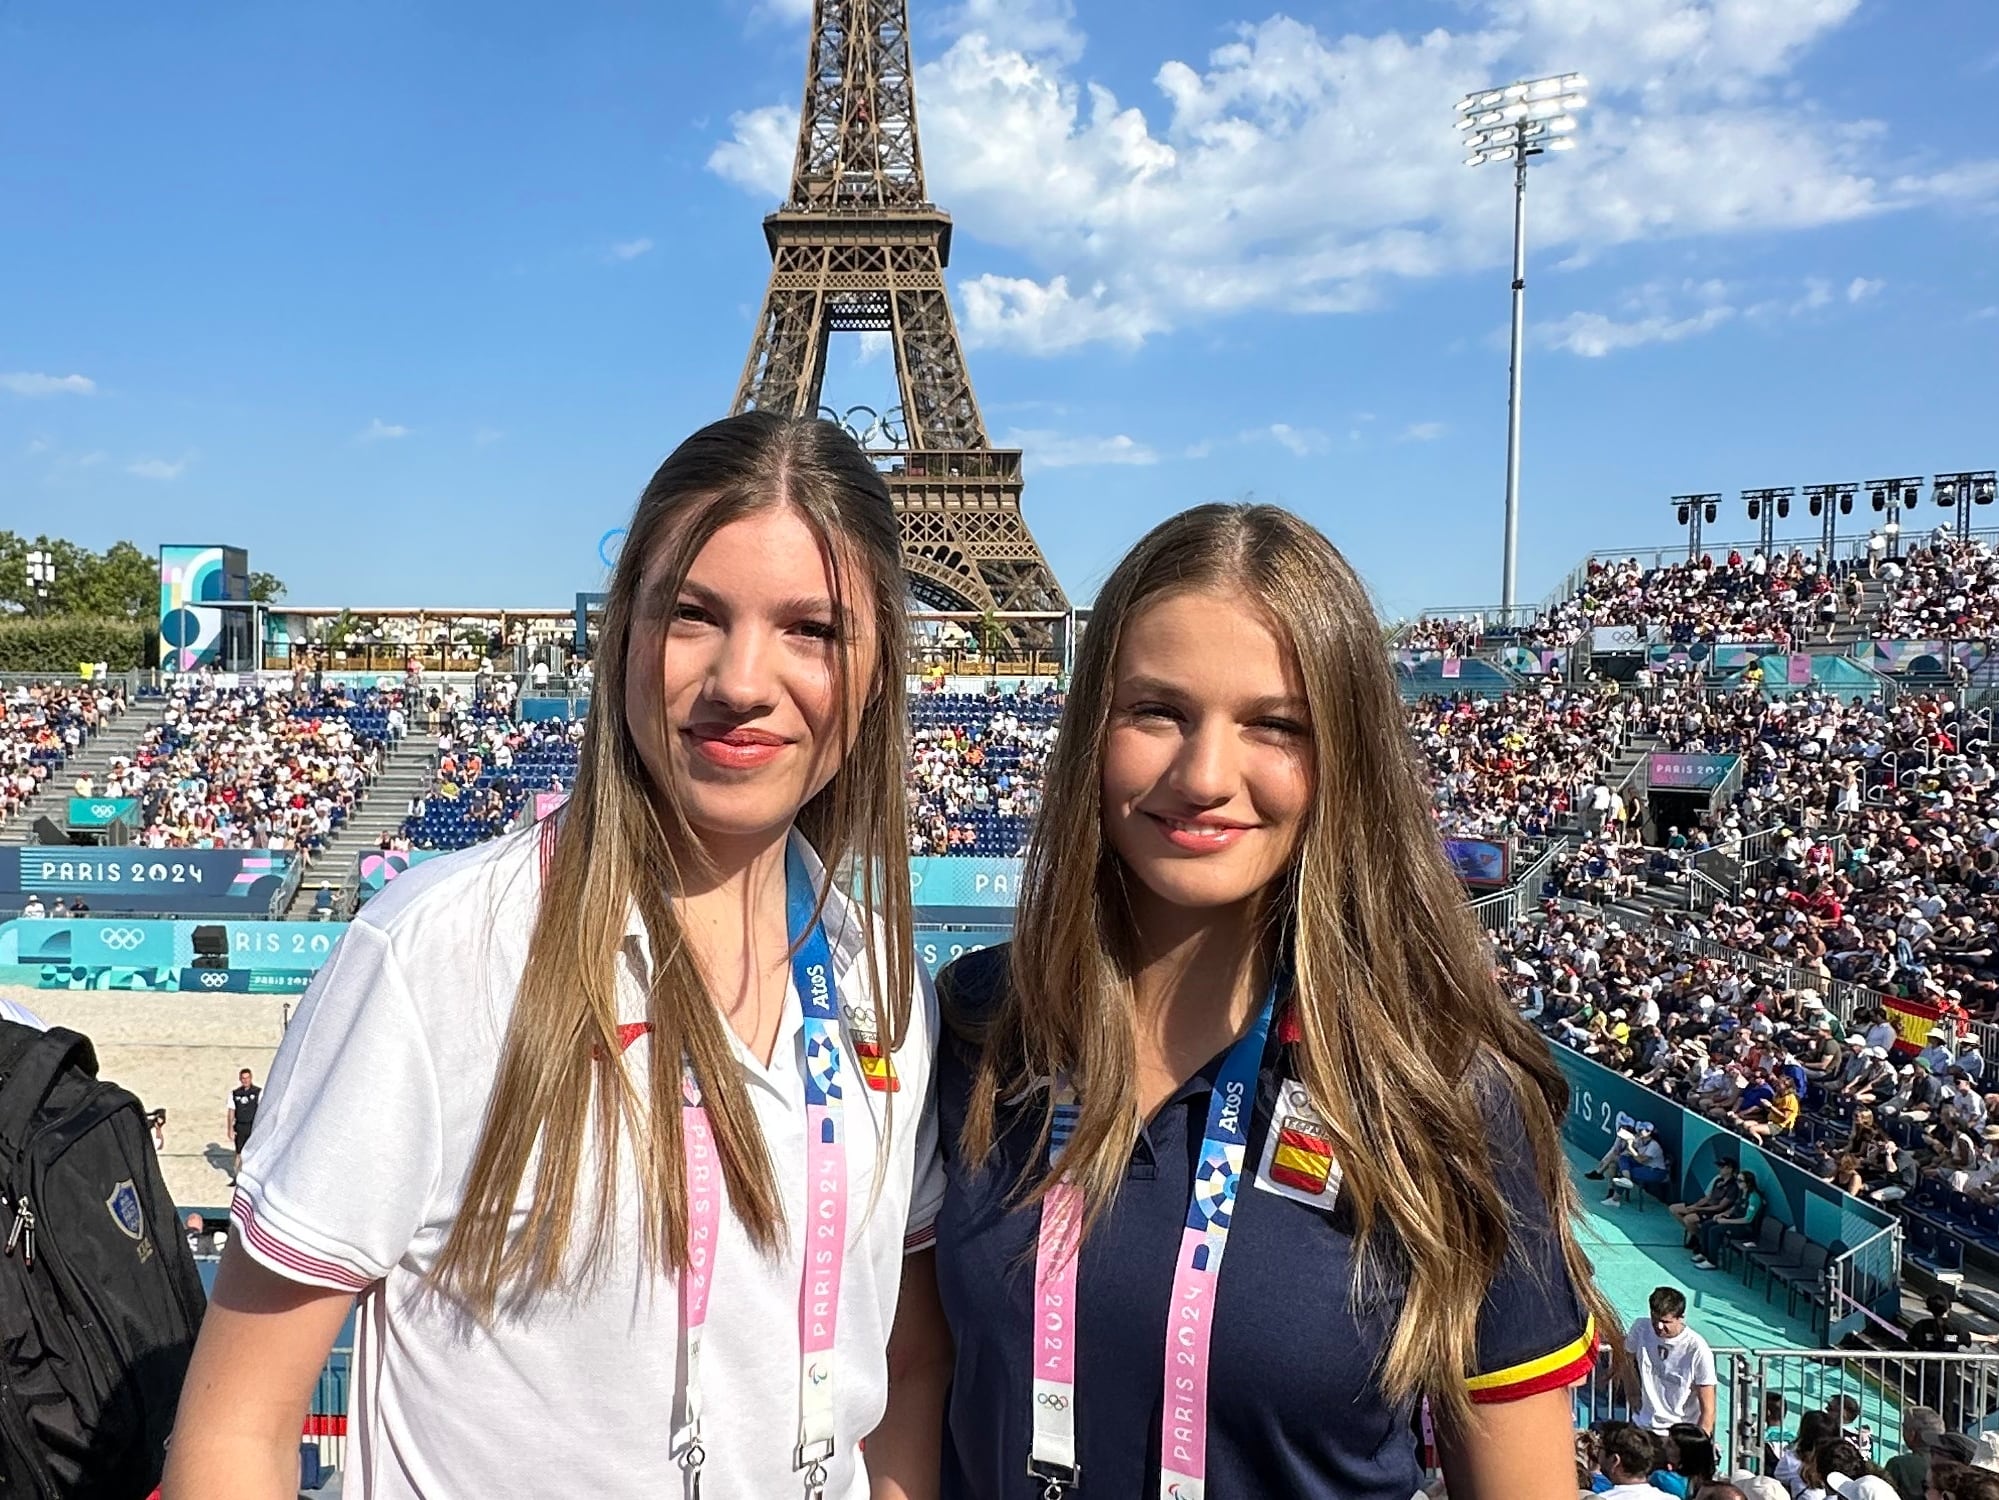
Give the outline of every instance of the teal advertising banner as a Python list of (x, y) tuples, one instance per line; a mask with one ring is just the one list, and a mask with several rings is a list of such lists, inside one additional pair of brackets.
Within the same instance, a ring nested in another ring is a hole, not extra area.
[(919, 926), (914, 934), (918, 957), (933, 978), (944, 967), (961, 956), (1008, 941), (1011, 936), (1011, 926), (985, 926), (948, 929), (932, 929)]
[(290, 994), (304, 991), (345, 930), (345, 923), (44, 918), (0, 921), (0, 982), (45, 989), (103, 989)]
[(138, 826), (139, 804), (136, 798), (94, 798), (70, 797), (68, 804), (68, 825), (71, 829), (82, 830), (103, 829), (119, 823), (134, 827)]
[(1012, 908), (1017, 900), (1022, 860), (1006, 858), (964, 858), (946, 857), (915, 857), (910, 860), (910, 875), (914, 903), (920, 915), (925, 909)]
[[(1754, 1174), (1768, 1211), (1818, 1244), (1847, 1250), (1869, 1242), (1898, 1222), (1888, 1211), (1845, 1193), (1789, 1161), (1771, 1155), (1746, 1138), (1725, 1129), (1567, 1047), (1550, 1043), (1551, 1053), (1571, 1085), (1571, 1103), (1563, 1134), (1571, 1142), (1598, 1159), (1610, 1150), (1618, 1114), (1655, 1122), (1676, 1186), (1670, 1197), (1687, 1202), (1704, 1192), (1722, 1159), (1734, 1160), (1743, 1171)], [(1899, 1254), (1881, 1257), (1881, 1269), (1863, 1298), (1879, 1316), (1893, 1320), (1899, 1305)], [(1857, 1329), (1863, 1319), (1848, 1309), (1831, 1324), (1834, 1339)]]

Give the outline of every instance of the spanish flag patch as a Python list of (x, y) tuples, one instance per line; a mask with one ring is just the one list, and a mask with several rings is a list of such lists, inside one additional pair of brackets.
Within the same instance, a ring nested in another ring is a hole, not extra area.
[(1270, 1177), (1281, 1184), (1317, 1195), (1325, 1193), (1334, 1158), (1330, 1139), (1318, 1132), (1314, 1121), (1295, 1116), (1283, 1118), (1279, 1123), (1277, 1144), (1272, 1156)]
[(1254, 1183), (1256, 1189), (1329, 1211), (1334, 1208), (1343, 1178), (1330, 1130), (1301, 1082), (1286, 1079), (1280, 1086), (1271, 1127), (1266, 1137)]
[(893, 1059), (877, 1042), (858, 1036), (853, 1041), (854, 1054), (864, 1080), (869, 1088), (881, 1092), (899, 1092), (900, 1082), (895, 1070)]

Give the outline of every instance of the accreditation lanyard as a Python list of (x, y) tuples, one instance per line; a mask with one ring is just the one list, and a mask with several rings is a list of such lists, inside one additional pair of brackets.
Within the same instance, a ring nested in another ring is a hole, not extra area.
[[(815, 919), (816, 891), (799, 853), (786, 849), (787, 930), (792, 950), (793, 981), (804, 1016), (807, 1203), (799, 1303), (800, 1413), (794, 1457), (808, 1500), (821, 1500), (836, 1445), (834, 1414), (835, 1345), (847, 1223), (847, 1176), (844, 1133), (840, 1015), (831, 952), (822, 922)], [(672, 1442), (698, 1500), (706, 1451), (701, 1438), (702, 1389), (701, 1352), (723, 1212), (723, 1180), (711, 1122), (692, 1066), (683, 1058), (682, 1087), (688, 1218), (686, 1264), (678, 1286), (685, 1369), (685, 1420)], [(544, 884), (553, 865), (556, 823), (552, 817), (542, 824), (541, 861)]]
[[(799, 1305), (800, 1413), (794, 1459), (809, 1500), (821, 1500), (836, 1445), (834, 1415), (835, 1340), (846, 1236), (847, 1178), (843, 1116), (841, 1029), (831, 952), (822, 923), (816, 920), (814, 887), (796, 850), (787, 850), (787, 924), (792, 950), (793, 979), (803, 1011), (807, 1197)], [(685, 1424), (673, 1440), (698, 1498), (705, 1451), (701, 1441), (701, 1347), (722, 1213), (722, 1179), (711, 1123), (691, 1067), (683, 1063), (683, 1127), (688, 1185), (688, 1264), (679, 1285), (686, 1368)]]
[[(1165, 1342), (1159, 1500), (1202, 1500), (1206, 1475), (1207, 1395), (1214, 1303), (1232, 1212), (1242, 1179), (1259, 1073), (1274, 1010), (1275, 986), (1249, 1031), (1228, 1050), (1213, 1088), (1205, 1132), (1175, 1269)], [(1072, 1182), (1056, 1176), (1044, 1197), (1036, 1257), (1036, 1314), (1030, 1475), (1044, 1482), (1044, 1500), (1056, 1500), (1082, 1482), (1076, 1447), (1076, 1341), (1079, 1328), (1078, 1239), (1084, 1208), (1082, 1193)], [(1048, 1162), (1052, 1173), (1059, 1170), (1059, 1154), (1075, 1128), (1079, 1107), (1074, 1089), (1066, 1077), (1055, 1080)]]

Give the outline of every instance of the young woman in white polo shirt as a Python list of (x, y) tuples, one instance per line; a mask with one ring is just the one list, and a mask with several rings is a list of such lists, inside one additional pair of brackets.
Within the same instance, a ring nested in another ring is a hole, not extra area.
[[(929, 1241), (941, 1184), (928, 1100), (935, 1010), (914, 974), (904, 828), (904, 588), (896, 520), (877, 469), (837, 427), (752, 413), (697, 432), (663, 464), (641, 499), (604, 603), (597, 678), (572, 799), (556, 820), (409, 871), (366, 907), (290, 1023), (243, 1166), (231, 1238), (183, 1399), (165, 1485), (168, 1498), (293, 1495), (302, 1418), (331, 1344), (355, 1313), (347, 1493), (364, 1497), (691, 1496), (832, 1500), (934, 1494), (947, 1350), (940, 1342)], [(827, 868), (858, 871), (858, 902), (831, 886)]]
[(1567, 1092), (1542, 1040), (1510, 1013), (1440, 842), (1366, 590), (1323, 535), (1273, 506), (1205, 506), (1166, 522), (1136, 546), (1100, 590), (1072, 679), (1010, 947), (962, 958), (940, 984), (954, 1036), (939, 1064), (939, 1107), (949, 1186), (937, 1223), (940, 1292), (956, 1344), (943, 1488), (949, 1500), (1407, 1500), (1421, 1485), (1425, 1399), (1453, 1500), (1573, 1500), (1571, 1385), (1591, 1368), (1607, 1312), (1568, 1226), (1576, 1204), (1556, 1134)]

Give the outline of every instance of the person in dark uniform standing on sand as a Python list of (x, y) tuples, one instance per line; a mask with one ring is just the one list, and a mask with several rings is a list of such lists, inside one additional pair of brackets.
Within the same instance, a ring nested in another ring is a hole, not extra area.
[(263, 1090), (254, 1083), (252, 1070), (245, 1068), (239, 1072), (238, 1086), (231, 1092), (226, 1127), (233, 1142), (235, 1155), (231, 1176), (232, 1184), (240, 1171), (242, 1153), (251, 1135)]

